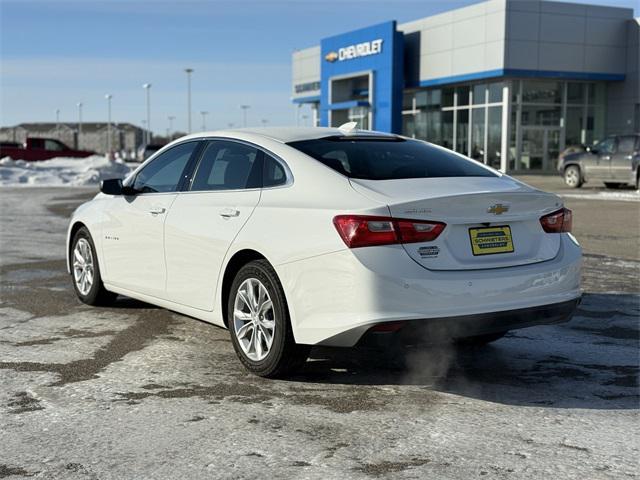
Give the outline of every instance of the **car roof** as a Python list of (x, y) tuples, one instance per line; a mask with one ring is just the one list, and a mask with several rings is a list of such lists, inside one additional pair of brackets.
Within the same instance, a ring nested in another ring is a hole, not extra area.
[(398, 136), (392, 134), (366, 130), (354, 130), (347, 132), (338, 128), (322, 127), (259, 127), (255, 128), (248, 128), (221, 130), (209, 132), (202, 132), (189, 135), (180, 139), (226, 136), (238, 138), (242, 138), (243, 134), (251, 136), (255, 135), (284, 143), (322, 138), (332, 136), (356, 136), (360, 138), (365, 137), (385, 137), (394, 138)]

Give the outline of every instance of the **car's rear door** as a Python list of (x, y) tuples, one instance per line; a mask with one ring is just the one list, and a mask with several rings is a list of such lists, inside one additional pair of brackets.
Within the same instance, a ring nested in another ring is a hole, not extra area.
[(166, 269), (164, 253), (164, 227), (167, 216), (175, 200), (191, 158), (196, 154), (199, 142), (191, 141), (177, 145), (162, 153), (137, 173), (132, 185), (140, 193), (130, 196), (114, 196), (106, 201), (103, 234), (104, 277), (108, 283), (141, 293), (157, 297), (165, 297)]
[(168, 215), (165, 227), (165, 254), (167, 265), (167, 298), (174, 302), (207, 311), (213, 310), (215, 291), (222, 264), (229, 247), (258, 204), (261, 195), (262, 153), (256, 146), (229, 139), (213, 139), (205, 145), (188, 190), (178, 195)]

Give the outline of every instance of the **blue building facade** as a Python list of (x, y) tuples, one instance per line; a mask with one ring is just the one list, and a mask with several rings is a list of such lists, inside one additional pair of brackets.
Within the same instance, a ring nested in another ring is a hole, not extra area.
[[(382, 131), (401, 133), (402, 123), (402, 94), (404, 83), (403, 58), (404, 50), (403, 46), (404, 36), (397, 31), (395, 20), (344, 34), (326, 38), (321, 41), (321, 61), (320, 125), (328, 125), (349, 121), (349, 111), (359, 113), (361, 125), (365, 128)], [(373, 111), (377, 112), (376, 116), (371, 115)]]
[(293, 103), (311, 107), (313, 125), (338, 126), (349, 121), (357, 121), (359, 128), (403, 134), (440, 144), (505, 171), (552, 171), (559, 152), (572, 145), (593, 142), (610, 133), (623, 133), (640, 129), (640, 93), (638, 67), (640, 35), (637, 20), (630, 9), (543, 1), (490, 0), (475, 5), (402, 24), (391, 21), (322, 39), (318, 46), (296, 51), (293, 55)]

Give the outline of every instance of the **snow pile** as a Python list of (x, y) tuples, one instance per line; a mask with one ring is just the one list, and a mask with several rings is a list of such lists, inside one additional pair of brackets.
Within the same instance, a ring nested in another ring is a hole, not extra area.
[(640, 191), (636, 190), (621, 191), (601, 191), (595, 192), (573, 193), (560, 193), (562, 197), (593, 200), (612, 200), (621, 201), (640, 202)]
[(102, 179), (123, 178), (131, 171), (131, 167), (122, 162), (110, 161), (104, 156), (95, 155), (85, 158), (72, 158), (66, 157), (54, 158), (46, 161), (28, 162), (21, 160), (13, 160), (7, 157), (0, 160), (0, 186), (82, 186), (98, 184)]

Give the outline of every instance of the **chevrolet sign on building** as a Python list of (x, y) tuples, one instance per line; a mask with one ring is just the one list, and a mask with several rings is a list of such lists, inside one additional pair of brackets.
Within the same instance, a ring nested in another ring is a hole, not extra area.
[(338, 59), (341, 61), (361, 57), (378, 54), (382, 52), (382, 48), (383, 40), (381, 39), (374, 40), (344, 47), (339, 49), (338, 54)]
[(507, 173), (554, 172), (559, 154), (568, 147), (591, 144), (611, 134), (631, 134), (640, 131), (640, 19), (634, 19), (634, 9), (592, 4), (590, 0), (583, 4), (541, 0), (489, 0), (462, 8), (400, 24), (390, 21), (321, 39), (319, 45), (294, 52), (292, 101), (311, 106), (315, 126), (338, 126), (347, 122), (357, 122), (359, 128), (397, 133), (439, 144)]

